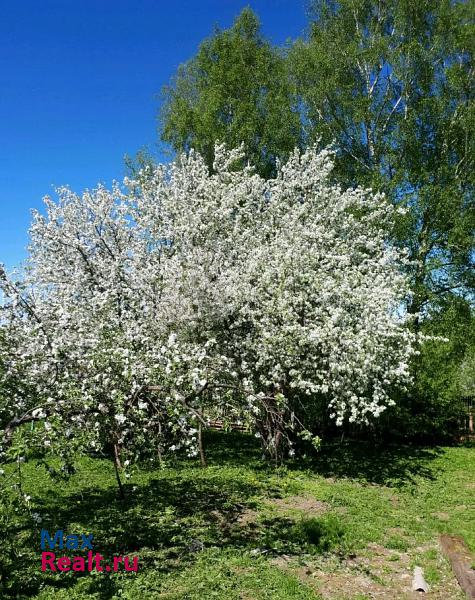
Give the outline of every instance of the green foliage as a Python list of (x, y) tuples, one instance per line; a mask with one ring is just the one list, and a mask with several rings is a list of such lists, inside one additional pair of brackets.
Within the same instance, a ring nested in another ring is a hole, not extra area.
[(340, 545), (344, 534), (344, 528), (342, 527), (341, 520), (335, 515), (330, 515), (320, 518), (302, 518), (294, 527), (293, 531), (296, 539), (309, 545), (309, 551), (322, 552), (327, 552)]
[[(475, 318), (469, 303), (457, 297), (452, 297), (432, 311), (422, 324), (422, 333), (438, 338), (426, 341), (422, 346), (420, 354), (413, 363), (414, 384), (409, 395), (400, 399), (397, 406), (386, 415), (384, 426), (391, 428), (393, 432), (425, 439), (436, 439), (442, 437), (452, 437), (459, 433), (462, 420), (465, 415), (466, 409), (463, 399), (466, 394), (461, 385), (461, 370), (464, 365), (469, 365), (475, 343)], [(465, 377), (470, 372), (466, 370)]]
[(313, 435), (310, 431), (305, 429), (301, 432), (299, 432), (298, 436), (303, 440), (310, 443), (315, 451), (316, 451), (320, 450), (322, 441), (320, 437), (317, 435)]
[(293, 104), (293, 98), (286, 71), (286, 64), (281, 52), (271, 46), (262, 36), (258, 19), (251, 9), (245, 8), (229, 30), (217, 30), (214, 35), (202, 42), (196, 56), (180, 67), (172, 85), (165, 89), (165, 98), (161, 118), (161, 135), (163, 140), (170, 143), (176, 151), (186, 151), (193, 148), (204, 156), (211, 170), (213, 165), (215, 141), (220, 141), (232, 149), (244, 142), (247, 157), (263, 176), (269, 176), (274, 173), (276, 157), (283, 158), (301, 142), (300, 117)]
[(309, 140), (319, 139), (325, 144), (335, 143), (338, 156), (337, 176), (345, 183), (367, 185), (386, 192), (396, 203), (410, 210), (400, 221), (396, 235), (416, 262), (412, 271), (414, 296), (410, 308), (414, 312), (427, 309), (433, 300), (452, 291), (459, 293), (474, 289), (473, 248), (475, 225), (475, 75), (474, 62), (475, 38), (474, 2), (392, 0), (383, 3), (372, 0), (343, 0), (337, 3), (326, 0), (315, 0), (309, 41), (298, 41), (293, 48), (289, 60), (304, 113), (305, 127)]
[(407, 540), (402, 537), (397, 535), (393, 535), (387, 540), (385, 545), (387, 548), (397, 550), (403, 552), (408, 549), (408, 544)]
[(141, 172), (154, 167), (157, 162), (156, 158), (150, 149), (146, 147), (141, 149), (133, 156), (126, 154), (124, 157), (124, 161), (127, 177), (135, 180), (140, 181), (143, 176)]
[(464, 397), (471, 398), (475, 398), (475, 344), (473, 344), (462, 362), (458, 375), (457, 384), (460, 395)]
[(38, 531), (35, 519), (36, 514), (32, 512), (31, 499), (25, 492), (24, 487), (23, 463), (24, 457), (19, 455), (20, 449), (18, 444), (17, 449), (12, 451), (11, 455), (15, 457), (9, 469), (0, 469), (0, 538), (2, 542), (2, 551), (0, 559), (0, 597), (10, 596), (19, 597), (20, 592), (25, 595), (37, 589), (38, 581), (38, 576), (31, 567), (35, 560), (34, 538)]

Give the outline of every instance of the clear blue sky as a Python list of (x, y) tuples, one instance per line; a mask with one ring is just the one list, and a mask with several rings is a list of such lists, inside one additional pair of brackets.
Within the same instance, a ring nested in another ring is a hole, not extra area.
[(168, 82), (179, 64), (194, 55), (200, 41), (212, 32), (213, 26), (228, 27), (243, 7), (249, 5), (260, 15), (265, 35), (276, 43), (297, 37), (306, 26), (304, 0), (24, 0), (0, 0), (0, 260), (10, 269), (24, 259), (31, 208), (41, 208), (43, 195), (53, 193), (53, 186), (67, 184), (77, 192), (100, 181), (109, 185), (113, 179), (122, 179), (124, 174), (123, 157), (145, 146), (153, 149), (157, 141), (157, 116), (160, 88)]

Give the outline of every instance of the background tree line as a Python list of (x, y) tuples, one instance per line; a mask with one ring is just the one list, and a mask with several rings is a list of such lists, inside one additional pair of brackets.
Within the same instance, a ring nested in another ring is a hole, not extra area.
[[(179, 68), (171, 84), (165, 88), (160, 120), (160, 137), (177, 151), (199, 150), (212, 171), (216, 139), (232, 148), (244, 142), (247, 160), (265, 177), (274, 177), (277, 161), (286, 159), (293, 148), (316, 144), (335, 147), (337, 160), (334, 177), (345, 186), (363, 185), (386, 193), (395, 204), (404, 208), (393, 232), (394, 240), (406, 249), (413, 263), (410, 269), (413, 294), (407, 300), (407, 309), (415, 315), (413, 328), (447, 339), (427, 342), (413, 363), (414, 383), (411, 390), (383, 418), (378, 426), (395, 432), (429, 436), (445, 434), (457, 429), (467, 389), (467, 373), (473, 372), (475, 356), (475, 324), (473, 306), (475, 279), (475, 197), (475, 88), (474, 83), (475, 3), (449, 0), (340, 0), (314, 0), (310, 6), (307, 34), (284, 47), (276, 47), (263, 37), (257, 15), (246, 7), (228, 30), (217, 30), (201, 43), (196, 55)], [(316, 417), (325, 422), (325, 413)]]

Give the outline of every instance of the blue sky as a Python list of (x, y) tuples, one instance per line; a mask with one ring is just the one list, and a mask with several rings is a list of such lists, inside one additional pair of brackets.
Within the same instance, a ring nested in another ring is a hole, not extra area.
[(41, 208), (43, 195), (53, 193), (53, 186), (66, 184), (76, 191), (93, 186), (99, 181), (109, 183), (124, 176), (123, 156), (146, 146), (156, 151), (157, 137), (156, 130), (160, 88), (168, 82), (179, 64), (194, 55), (200, 41), (211, 33), (214, 26), (228, 27), (243, 7), (249, 5), (260, 15), (265, 35), (276, 43), (297, 37), (306, 27), (305, 0), (169, 0), (3, 0), (0, 4), (0, 261), (10, 269), (24, 259), (31, 208)]

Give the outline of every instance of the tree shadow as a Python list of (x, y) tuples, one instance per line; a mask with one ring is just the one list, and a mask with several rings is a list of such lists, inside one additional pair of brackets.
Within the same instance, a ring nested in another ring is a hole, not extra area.
[[(193, 561), (195, 554), (206, 547), (224, 547), (244, 544), (243, 537), (238, 543), (230, 538), (229, 530), (242, 512), (253, 505), (252, 498), (256, 493), (256, 483), (250, 483), (244, 478), (220, 477), (219, 474), (197, 468), (192, 470), (188, 463), (183, 470), (163, 471), (163, 477), (151, 477), (141, 485), (126, 484), (126, 499), (121, 501), (115, 486), (84, 488), (71, 492), (46, 491), (34, 498), (35, 510), (45, 516), (41, 524), (52, 536), (59, 528), (67, 534), (94, 533), (93, 552), (99, 552), (110, 565), (114, 556), (131, 556), (138, 552), (140, 570), (151, 568), (158, 572), (167, 573)], [(7, 578), (13, 585), (0, 591), (0, 597), (30, 597), (35, 595), (41, 587), (48, 586), (55, 589), (65, 589), (75, 585), (80, 577), (88, 577), (89, 573), (40, 573), (40, 528), (33, 533), (26, 525), (14, 532), (21, 537), (29, 554), (11, 563)], [(103, 572), (100, 577), (89, 577), (87, 593), (105, 599), (112, 598), (123, 584), (123, 577), (134, 576), (121, 570), (121, 575)], [(86, 551), (56, 549), (56, 556), (86, 556)], [(246, 534), (251, 548), (253, 532), (249, 530)], [(22, 556), (22, 548), (18, 547), (18, 557)], [(25, 572), (31, 572), (27, 583)]]
[[(309, 445), (307, 457), (287, 461), (286, 466), (293, 470), (311, 470), (316, 474), (331, 478), (349, 478), (372, 484), (399, 487), (416, 483), (418, 478), (435, 479), (439, 467), (433, 462), (445, 453), (444, 448), (395, 443), (379, 443), (372, 440), (350, 440), (342, 442), (330, 439), (317, 453)], [(252, 435), (239, 432), (224, 433), (220, 432), (207, 432), (205, 439), (209, 464), (236, 466), (245, 465), (259, 471), (274, 469), (274, 465), (264, 460), (258, 440)]]
[(299, 469), (307, 467), (317, 474), (329, 478), (349, 478), (372, 484), (383, 485), (391, 487), (402, 487), (415, 484), (419, 478), (434, 480), (440, 467), (432, 462), (445, 453), (444, 449), (437, 447), (423, 447), (412, 445), (401, 445), (394, 444), (380, 445), (367, 441), (348, 441), (350, 442), (328, 444), (323, 446), (322, 450), (308, 459), (294, 462), (293, 467)]
[[(304, 526), (290, 518), (279, 516), (271, 517), (258, 522), (239, 523), (239, 517), (255, 506), (252, 499), (256, 491), (255, 486), (245, 483), (227, 481), (225, 490), (220, 482), (208, 478), (182, 479), (178, 476), (173, 478), (153, 479), (132, 495), (132, 486), (127, 486), (129, 495), (125, 501), (119, 500), (116, 489), (93, 489), (58, 497), (51, 494), (44, 499), (44, 507), (51, 515), (51, 519), (42, 525), (52, 533), (58, 529), (76, 534), (93, 532), (94, 536), (94, 552), (99, 552), (111, 564), (113, 556), (138, 554), (140, 571), (151, 569), (162, 575), (190, 566), (203, 548), (233, 549), (258, 555), (277, 556), (284, 554), (297, 554), (327, 550), (333, 542), (334, 526), (324, 518), (310, 520)], [(40, 586), (65, 591), (76, 584), (79, 577), (86, 577), (86, 594), (106, 600), (115, 597), (124, 585), (124, 577), (134, 576), (130, 574), (119, 577), (115, 574), (103, 572), (98, 578), (80, 573), (42, 574), (24, 597), (30, 597), (36, 594)], [(82, 555), (80, 551), (58, 550), (57, 557)], [(79, 508), (73, 510), (80, 498)]]
[(264, 460), (261, 447), (257, 438), (253, 434), (237, 431), (232, 431), (226, 432), (209, 430), (204, 433), (204, 443), (207, 459), (210, 464), (233, 466), (239, 467), (244, 465), (248, 468), (260, 470), (267, 469), (270, 465)]

